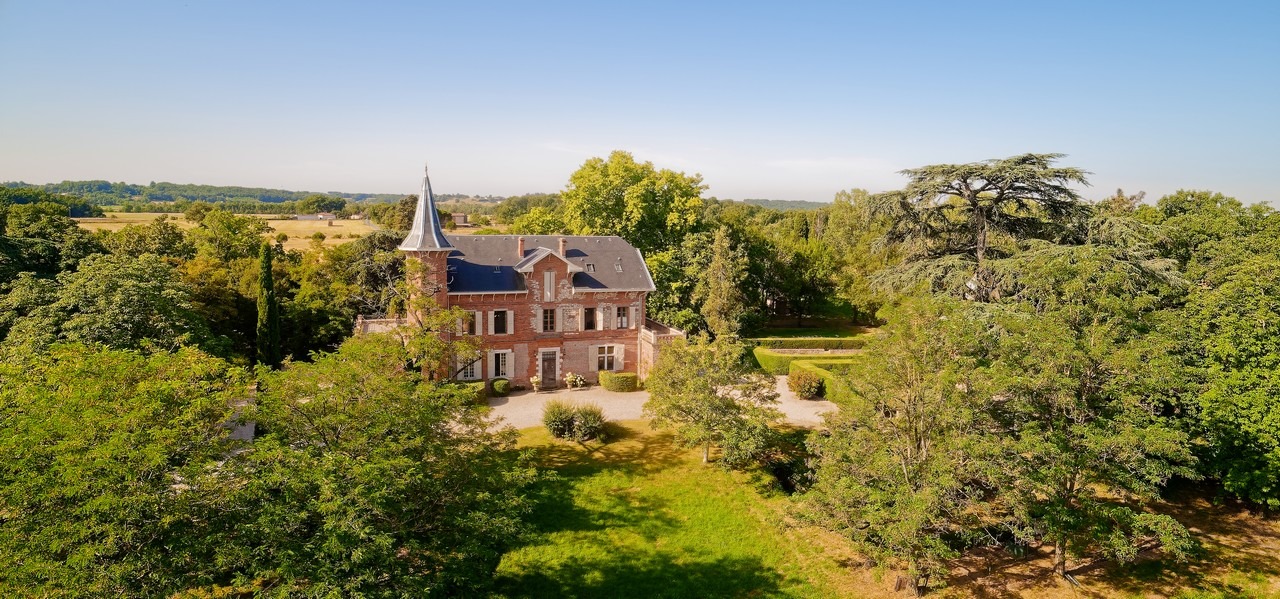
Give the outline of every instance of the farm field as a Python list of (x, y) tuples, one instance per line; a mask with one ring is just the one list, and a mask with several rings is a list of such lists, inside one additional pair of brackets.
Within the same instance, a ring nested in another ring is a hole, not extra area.
[[(843, 537), (799, 522), (793, 500), (775, 488), (767, 477), (726, 471), (700, 463), (700, 453), (676, 447), (669, 434), (652, 431), (644, 420), (612, 423), (613, 440), (580, 444), (553, 440), (541, 427), (522, 430), (521, 446), (532, 451), (539, 466), (554, 469), (559, 476), (539, 488), (540, 506), (533, 517), (536, 532), (528, 543), (504, 555), (497, 573), (497, 596), (510, 597), (903, 597), (892, 591), (897, 572), (868, 565)], [(1172, 502), (1172, 512), (1199, 536), (1203, 548), (1198, 558), (1187, 564), (1170, 564), (1149, 555), (1128, 566), (1074, 564), (1080, 589), (1051, 575), (1047, 551), (1017, 559), (996, 548), (959, 559), (948, 588), (931, 594), (938, 597), (1186, 597), (1277, 597), (1280, 587), (1280, 525), (1234, 506), (1213, 504), (1191, 492)]]
[[(351, 241), (354, 235), (363, 236), (381, 228), (367, 220), (335, 220), (329, 221), (280, 219), (278, 215), (265, 214), (257, 216), (265, 219), (275, 232), (288, 234), (289, 239), (284, 244), (285, 249), (304, 249), (310, 246), (312, 235), (317, 232), (325, 233), (326, 237), (323, 245), (334, 246)], [(75, 219), (80, 226), (91, 231), (104, 230), (117, 231), (130, 224), (146, 224), (160, 217), (163, 213), (140, 213), (108, 212), (106, 217), (98, 218), (79, 218)], [(195, 225), (182, 218), (181, 214), (169, 213), (169, 217), (182, 228), (189, 229)], [(464, 228), (446, 232), (450, 235), (463, 235), (473, 233), (477, 228)]]

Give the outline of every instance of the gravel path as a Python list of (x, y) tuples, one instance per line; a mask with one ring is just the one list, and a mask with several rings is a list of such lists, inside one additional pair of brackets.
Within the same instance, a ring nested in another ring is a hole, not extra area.
[[(505, 397), (489, 398), (488, 403), (492, 410), (492, 415), (517, 428), (540, 427), (544, 403), (554, 399), (597, 404), (603, 408), (606, 418), (614, 421), (643, 419), (642, 407), (649, 397), (648, 392), (615, 393), (598, 386), (592, 387), (572, 391), (560, 390), (535, 393), (530, 391), (517, 392)], [(776, 406), (786, 417), (788, 423), (799, 426), (812, 427), (822, 424), (822, 413), (835, 410), (836, 406), (832, 402), (799, 399), (787, 388), (785, 376), (779, 376), (776, 383), (779, 394), (779, 402)]]

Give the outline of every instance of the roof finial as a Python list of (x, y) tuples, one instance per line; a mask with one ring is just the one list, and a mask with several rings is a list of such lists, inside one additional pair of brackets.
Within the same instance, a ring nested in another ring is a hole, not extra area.
[(424, 162), (424, 175), (425, 175), (429, 174), (428, 163)]

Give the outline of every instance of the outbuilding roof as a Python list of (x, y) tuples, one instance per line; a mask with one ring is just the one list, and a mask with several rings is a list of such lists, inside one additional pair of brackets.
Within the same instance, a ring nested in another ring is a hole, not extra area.
[[(581, 291), (654, 291), (655, 286), (639, 251), (618, 236), (524, 236), (524, 253), (518, 252), (520, 236), (460, 235), (447, 237), (454, 250), (448, 257), (449, 279), (448, 288), (451, 293), (521, 292), (526, 290), (521, 270), (528, 270), (534, 263), (549, 256), (569, 263), (573, 286)], [(565, 239), (565, 256), (559, 256), (559, 239)]]

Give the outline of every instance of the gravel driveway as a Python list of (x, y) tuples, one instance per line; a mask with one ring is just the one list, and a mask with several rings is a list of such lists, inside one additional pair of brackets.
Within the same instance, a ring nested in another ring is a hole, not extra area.
[[(610, 392), (599, 385), (572, 391), (560, 390), (535, 393), (530, 391), (517, 392), (505, 397), (495, 397), (488, 400), (492, 415), (517, 428), (527, 428), (541, 425), (543, 407), (549, 400), (560, 399), (574, 402), (595, 403), (603, 408), (606, 418), (617, 421), (643, 419), (642, 407), (650, 395), (645, 391), (626, 393)], [(775, 407), (784, 414), (788, 423), (799, 426), (812, 427), (823, 424), (822, 413), (836, 410), (836, 405), (828, 401), (804, 400), (797, 398), (787, 387), (785, 375), (775, 378), (780, 401)]]

